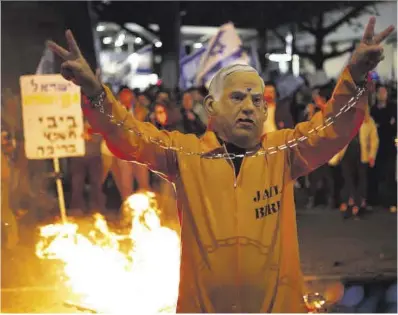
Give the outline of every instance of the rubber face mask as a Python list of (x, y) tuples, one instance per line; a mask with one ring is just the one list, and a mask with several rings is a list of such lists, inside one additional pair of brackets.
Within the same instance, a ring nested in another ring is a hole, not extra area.
[(214, 117), (214, 128), (220, 137), (225, 141), (230, 142), (242, 148), (253, 148), (260, 143), (261, 139), (263, 124), (266, 119), (263, 94), (263, 84), (262, 80), (257, 73), (251, 72), (234, 72), (227, 76), (224, 82), (222, 92), (219, 100), (214, 100), (211, 111), (213, 111)]

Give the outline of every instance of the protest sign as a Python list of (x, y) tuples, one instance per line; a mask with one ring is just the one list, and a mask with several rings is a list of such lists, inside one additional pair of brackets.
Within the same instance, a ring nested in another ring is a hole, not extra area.
[(25, 151), (28, 159), (50, 159), (68, 157), (83, 156), (85, 153), (85, 143), (83, 137), (83, 119), (81, 107), (81, 101), (80, 88), (71, 82), (67, 81), (60, 75), (29, 75), (20, 77), (24, 134), (25, 142)]

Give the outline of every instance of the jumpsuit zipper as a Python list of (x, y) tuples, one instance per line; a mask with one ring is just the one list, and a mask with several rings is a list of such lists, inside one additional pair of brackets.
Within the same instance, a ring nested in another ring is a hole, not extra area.
[[(235, 209), (236, 231), (236, 236), (238, 237), (240, 236), (239, 221), (238, 216), (239, 214), (237, 210), (238, 208), (237, 196), (236, 195), (237, 182), (241, 173), (243, 166), (244, 162), (244, 158), (243, 157), (242, 161), (238, 175), (237, 177), (236, 174), (236, 169), (234, 164), (229, 158), (229, 163), (231, 164), (233, 169), (234, 183), (235, 195), (234, 193)], [(232, 313), (236, 313), (240, 312), (240, 302), (239, 281), (240, 276), (239, 278), (240, 265), (239, 267), (240, 251), (239, 244), (237, 244), (237, 293), (236, 291), (237, 300), (232, 305)], [(226, 146), (223, 144), (224, 149), (227, 154), (228, 152)]]
[[(236, 190), (237, 184), (237, 180), (236, 171), (235, 167), (233, 163), (230, 159), (228, 159), (228, 163), (230, 163), (233, 169), (234, 183), (234, 187)], [(225, 151), (225, 153), (229, 154), (228, 153), (227, 149), (226, 147), (224, 143), (223, 142), (223, 147)]]

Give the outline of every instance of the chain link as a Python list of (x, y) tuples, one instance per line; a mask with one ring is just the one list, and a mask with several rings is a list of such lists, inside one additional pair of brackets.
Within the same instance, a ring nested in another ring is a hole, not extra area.
[[(285, 144), (258, 150), (257, 152), (246, 152), (245, 154), (225, 153), (221, 153), (205, 154), (205, 152), (194, 152), (184, 151), (184, 147), (179, 147), (171, 146), (162, 140), (154, 137), (149, 137), (148, 141), (164, 149), (174, 151), (180, 154), (188, 156), (199, 156), (208, 159), (233, 159), (247, 157), (255, 157), (275, 154), (276, 153), (296, 146), (301, 142), (306, 141), (311, 136), (334, 124), (337, 118), (342, 114), (348, 111), (358, 103), (359, 99), (366, 90), (366, 87), (358, 87), (356, 90), (356, 95), (351, 98), (346, 105), (340, 108), (339, 112), (332, 117), (328, 117), (323, 124), (316, 127), (310, 130), (307, 135), (304, 135), (296, 139), (290, 140)], [(127, 117), (122, 121), (115, 121), (113, 114), (106, 114), (103, 105), (103, 101), (93, 103), (95, 108), (98, 108), (100, 112), (106, 115), (110, 120), (113, 123), (129, 132), (130, 132), (141, 138), (145, 137), (144, 134), (133, 128), (127, 127), (124, 125)]]
[(245, 246), (252, 245), (257, 248), (262, 255), (267, 255), (269, 252), (269, 246), (266, 246), (257, 240), (255, 240), (242, 236), (238, 236), (236, 237), (231, 237), (229, 238), (216, 240), (214, 244), (212, 245), (204, 245), (204, 247), (207, 251), (208, 253), (212, 253), (216, 251), (218, 249), (222, 247), (228, 247), (238, 245)]

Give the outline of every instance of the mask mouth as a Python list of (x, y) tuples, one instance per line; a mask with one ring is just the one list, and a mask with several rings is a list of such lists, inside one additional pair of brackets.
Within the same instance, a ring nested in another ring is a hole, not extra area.
[(238, 124), (241, 123), (246, 125), (251, 124), (251, 125), (255, 125), (255, 124), (254, 120), (253, 120), (249, 118), (239, 118), (237, 121)]

